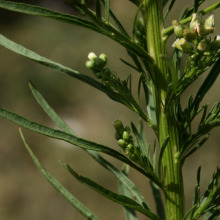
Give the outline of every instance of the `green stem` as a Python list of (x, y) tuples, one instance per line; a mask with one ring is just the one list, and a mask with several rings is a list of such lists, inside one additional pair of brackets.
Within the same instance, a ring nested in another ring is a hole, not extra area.
[(162, 146), (165, 140), (168, 136), (170, 137), (169, 141), (165, 150), (162, 162), (164, 173), (164, 179), (167, 189), (165, 192), (166, 220), (179, 220), (183, 218), (184, 214), (184, 190), (183, 185), (182, 170), (180, 162), (174, 157), (179, 150), (180, 145), (179, 142), (179, 132), (178, 128), (177, 123), (174, 116), (175, 103), (169, 106), (167, 111), (164, 110), (166, 97), (167, 96), (168, 78), (169, 70), (164, 59), (161, 59), (161, 55), (166, 55), (166, 50), (162, 34), (163, 26), (162, 9), (162, 5), (161, 0), (144, 0), (143, 13), (146, 26), (146, 35), (148, 49), (148, 53), (152, 56), (155, 64), (150, 68), (153, 73), (155, 78), (155, 86), (157, 87), (157, 91), (154, 90), (154, 97), (155, 105), (158, 127), (158, 135), (160, 147)]

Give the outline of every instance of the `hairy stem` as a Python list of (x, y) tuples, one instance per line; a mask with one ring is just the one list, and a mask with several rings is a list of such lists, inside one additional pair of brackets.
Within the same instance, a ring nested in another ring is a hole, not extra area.
[(153, 66), (151, 71), (153, 72), (155, 79), (155, 84), (157, 87), (157, 91), (154, 91), (154, 96), (157, 120), (158, 128), (158, 133), (159, 143), (161, 147), (168, 136), (170, 137), (169, 141), (165, 150), (162, 162), (163, 166), (164, 174), (164, 179), (167, 189), (165, 193), (166, 217), (167, 220), (172, 220), (182, 219), (184, 215), (184, 193), (182, 173), (181, 165), (178, 160), (175, 159), (175, 155), (179, 150), (179, 132), (178, 128), (177, 123), (174, 116), (175, 112), (175, 103), (172, 103), (165, 112), (165, 102), (167, 94), (168, 78), (169, 70), (164, 59), (161, 58), (161, 55), (166, 55), (166, 50), (162, 35), (163, 26), (162, 19), (162, 5), (161, 0), (144, 0), (143, 13), (145, 21), (146, 27), (146, 37), (147, 41), (148, 51), (153, 58), (155, 65)]

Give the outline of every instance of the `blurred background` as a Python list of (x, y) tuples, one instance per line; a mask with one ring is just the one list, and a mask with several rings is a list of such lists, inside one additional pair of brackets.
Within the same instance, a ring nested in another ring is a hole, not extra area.
[[(42, 124), (56, 128), (54, 124), (37, 104), (30, 91), (28, 83), (31, 80), (44, 96), (49, 103), (56, 111), (71, 127), (78, 135), (86, 139), (101, 143), (118, 150), (117, 144), (114, 138), (114, 130), (111, 122), (117, 118), (121, 119), (125, 125), (130, 125), (130, 121), (137, 123), (136, 115), (121, 105), (110, 100), (106, 95), (99, 92), (93, 88), (75, 79), (40, 65), (0, 47), (0, 106)], [(61, 195), (54, 190), (36, 168), (24, 147), (18, 132), (18, 126), (0, 117), (0, 219), (5, 220), (49, 220), (72, 219), (79, 220), (84, 219)], [(85, 66), (88, 53), (92, 51), (97, 54), (104, 53), (108, 56), (108, 67), (113, 70), (124, 80), (130, 73), (136, 81), (138, 75), (122, 63), (119, 58), (129, 60), (125, 50), (119, 45), (103, 36), (85, 29), (45, 18), (31, 16), (0, 10), (0, 25), (1, 33), (10, 39), (50, 59), (87, 74), (92, 74)], [(101, 219), (106, 220), (114, 219), (119, 220), (124, 219), (122, 207), (104, 198), (95, 192), (75, 180), (64, 168), (60, 166), (58, 161), (67, 162), (79, 173), (92, 179), (117, 193), (117, 180), (107, 171), (97, 164), (83, 151), (77, 147), (33, 133), (23, 129), (27, 141), (45, 168), (65, 186), (83, 203)], [(196, 173), (198, 166), (202, 165), (201, 180), (201, 192), (203, 192), (220, 162), (219, 158), (220, 152), (219, 145), (220, 141), (219, 128), (215, 128), (211, 133), (210, 139), (203, 147), (186, 161), (184, 167), (184, 179), (186, 198), (186, 211), (190, 208), (193, 197), (193, 192), (196, 181)], [(111, 8), (120, 19), (128, 32), (131, 33), (132, 22), (137, 9), (127, 0), (113, 1), (111, 3)], [(136, 184), (147, 199), (152, 207), (155, 206), (147, 179), (132, 169), (129, 176)], [(74, 13), (61, 1), (32, 1), (28, 0), (23, 2), (38, 4), (51, 9), (66, 13)], [(170, 27), (172, 19), (178, 19), (181, 12), (185, 7), (191, 7), (194, 1), (186, 0), (176, 4), (165, 25)], [(209, 102), (211, 107), (220, 98), (218, 84), (219, 86), (219, 78), (204, 99), (204, 103)], [(181, 101), (184, 107), (190, 94), (195, 94), (206, 75), (205, 73), (186, 92)], [(150, 129), (146, 126), (146, 134), (148, 142), (152, 145), (155, 137)], [(215, 35), (219, 34), (219, 10), (215, 11), (216, 28)], [(105, 155), (119, 169), (123, 164)], [(172, 36), (168, 44), (168, 50), (171, 55), (171, 46), (175, 36)], [(217, 0), (208, 0), (208, 5), (214, 4)], [(143, 215), (138, 214), (140, 219), (146, 219)], [(205, 3), (202, 8), (207, 7)]]

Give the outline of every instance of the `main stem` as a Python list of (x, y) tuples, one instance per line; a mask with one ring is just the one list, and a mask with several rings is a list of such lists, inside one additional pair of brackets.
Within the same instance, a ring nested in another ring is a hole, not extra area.
[(151, 68), (151, 72), (153, 75), (155, 83), (155, 87), (153, 89), (156, 113), (157, 119), (159, 143), (161, 147), (167, 137), (169, 137), (169, 141), (166, 147), (162, 161), (164, 174), (164, 181), (167, 188), (165, 195), (166, 217), (167, 220), (181, 220), (184, 215), (184, 190), (183, 185), (182, 170), (181, 165), (179, 161), (174, 158), (179, 149), (179, 139), (180, 135), (175, 117), (176, 112), (175, 111), (176, 104), (174, 103), (167, 107), (165, 112), (165, 103), (167, 95), (168, 80), (169, 74), (169, 70), (164, 59), (161, 58), (161, 55), (166, 55), (166, 50), (164, 42), (162, 37), (163, 21), (162, 14), (162, 5), (161, 0), (143, 0), (143, 13), (146, 26), (146, 37), (147, 41), (148, 51), (153, 58), (155, 63)]

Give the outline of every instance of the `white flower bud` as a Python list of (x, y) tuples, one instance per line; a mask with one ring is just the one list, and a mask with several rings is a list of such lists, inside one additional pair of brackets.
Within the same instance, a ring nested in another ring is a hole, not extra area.
[(183, 38), (179, 39), (179, 38), (173, 43), (172, 47), (174, 47), (186, 53), (190, 53), (192, 50), (193, 49), (191, 45), (186, 39)]
[(88, 59), (91, 60), (93, 60), (97, 58), (96, 54), (92, 52), (91, 51), (88, 55)]

